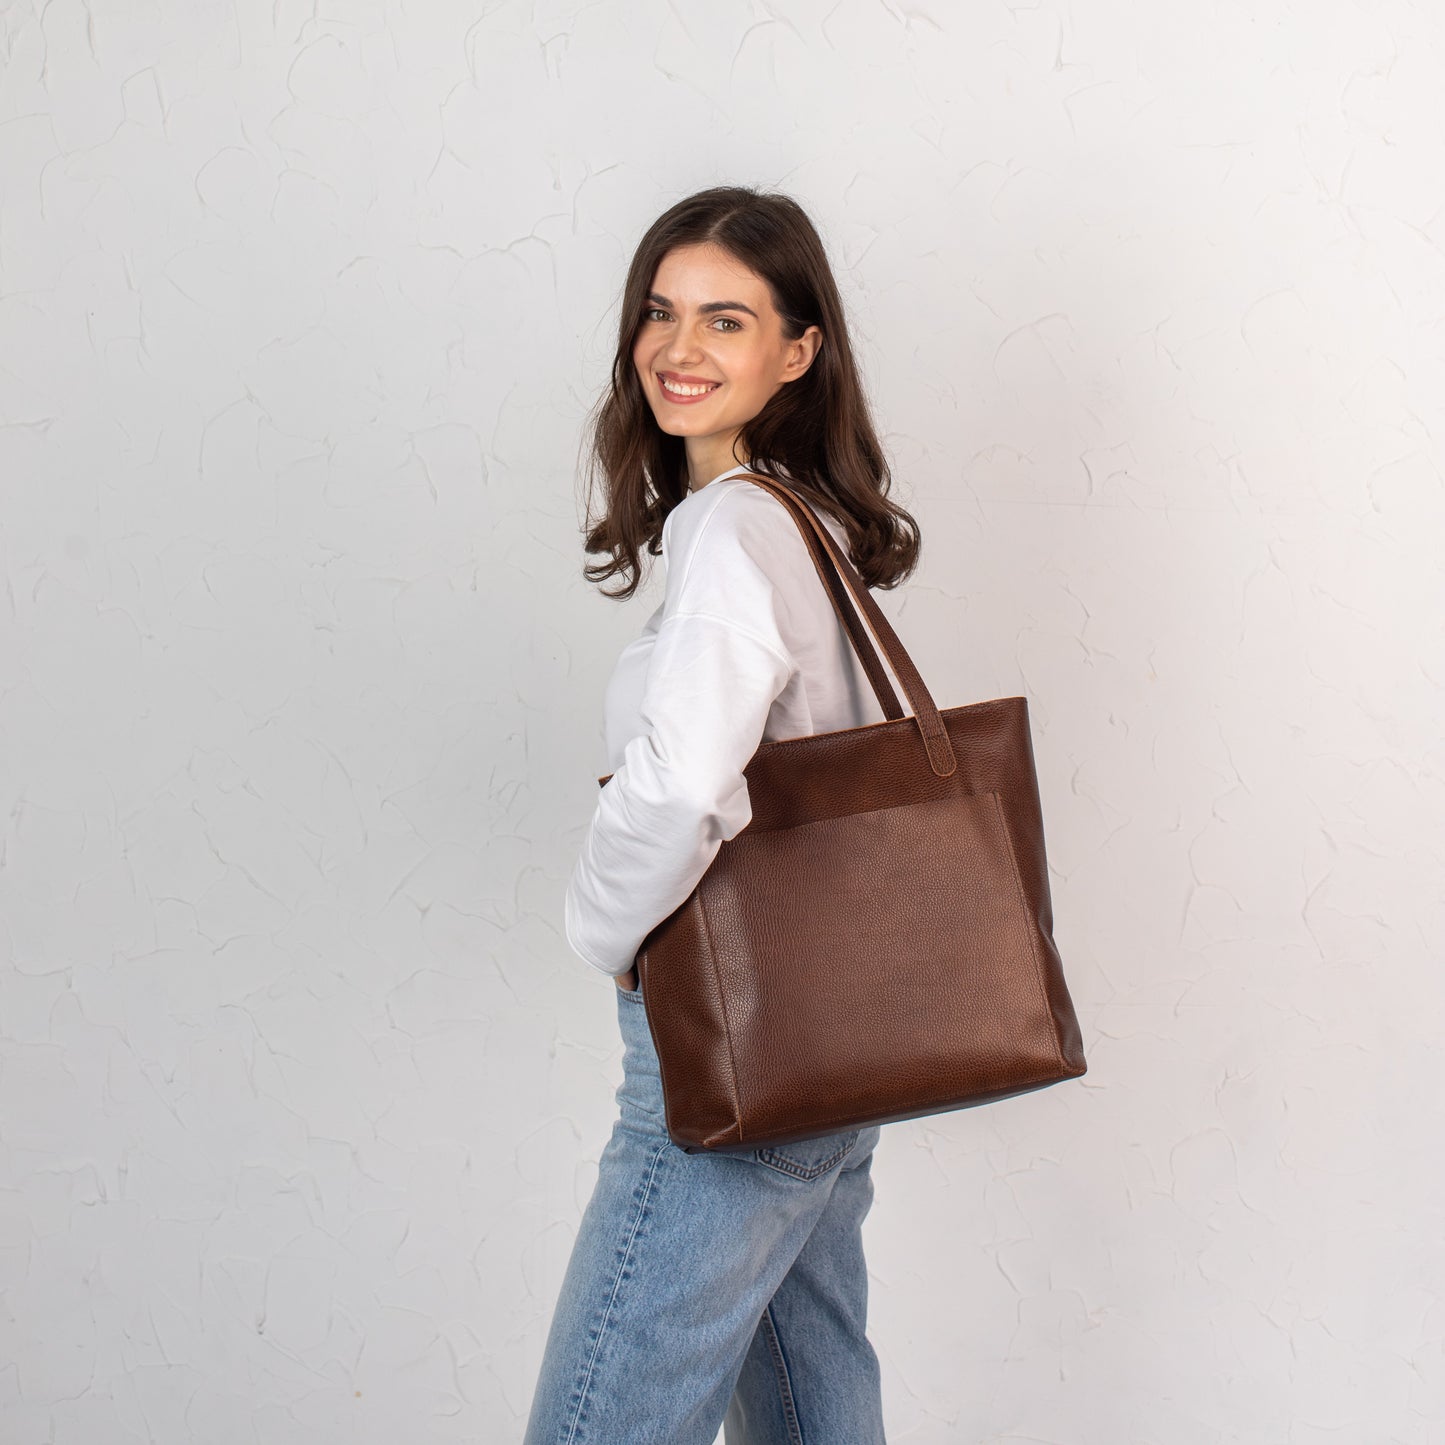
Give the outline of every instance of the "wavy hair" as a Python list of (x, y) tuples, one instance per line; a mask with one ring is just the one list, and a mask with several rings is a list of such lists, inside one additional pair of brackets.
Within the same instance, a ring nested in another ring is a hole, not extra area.
[[(659, 428), (631, 358), (658, 265), (673, 248), (706, 242), (720, 247), (766, 282), (787, 339), (799, 339), (810, 324), (819, 326), (823, 340), (807, 372), (778, 390), (734, 442), (734, 458), (740, 466), (756, 459), (759, 472), (774, 478), (845, 524), (853, 563), (868, 586), (890, 590), (911, 575), (918, 562), (922, 538), (912, 515), (888, 497), (892, 479), (865, 398), (849, 339), (843, 305), (822, 241), (805, 211), (789, 196), (745, 187), (723, 186), (697, 192), (674, 205), (654, 221), (637, 246), (626, 277), (610, 384), (592, 410), (584, 438), (588, 477), (585, 552), (606, 557), (583, 568), (586, 579), (597, 584), (621, 573), (625, 585), (604, 595), (621, 600), (633, 595), (641, 579), (641, 552), (660, 553), (663, 521), (687, 494), (686, 443)], [(592, 502), (599, 477), (604, 495), (601, 515), (594, 523)]]

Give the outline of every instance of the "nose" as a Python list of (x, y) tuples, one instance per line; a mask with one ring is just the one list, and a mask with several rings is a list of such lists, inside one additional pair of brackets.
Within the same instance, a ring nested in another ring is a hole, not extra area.
[(700, 355), (700, 349), (691, 332), (679, 327), (673, 333), (665, 350), (666, 359), (681, 370), (687, 361), (695, 361)]

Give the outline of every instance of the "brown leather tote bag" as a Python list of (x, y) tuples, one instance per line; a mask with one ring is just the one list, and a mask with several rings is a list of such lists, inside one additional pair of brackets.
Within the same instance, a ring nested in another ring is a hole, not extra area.
[[(852, 728), (761, 743), (745, 769), (753, 818), (717, 855), (689, 898), (648, 933), (635, 959), (647, 1018), (659, 1060), (668, 1134), (686, 1151), (737, 1152), (990, 1102), (1080, 1076), (1086, 1071), (1079, 1027), (1055, 944), (1039, 797), (1025, 697), (1007, 697), (939, 711), (909, 656), (849, 559), (803, 497), (770, 478), (744, 473), (789, 508), (888, 720)], [(851, 597), (876, 636), (913, 709), (905, 716)]]

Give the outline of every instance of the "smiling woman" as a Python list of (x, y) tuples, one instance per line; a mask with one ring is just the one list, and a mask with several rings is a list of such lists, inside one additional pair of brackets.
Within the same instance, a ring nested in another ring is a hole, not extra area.
[(920, 543), (911, 516), (887, 498), (889, 477), (857, 379), (838, 293), (817, 231), (792, 199), (728, 186), (687, 198), (658, 219), (641, 240), (627, 276), (612, 382), (593, 420), (593, 475), (604, 479), (605, 513), (587, 532), (587, 550), (610, 559), (586, 570), (593, 580), (631, 574), (619, 597), (632, 595), (643, 550), (663, 554), (664, 599), (616, 662), (604, 701), (609, 772), (565, 892), (564, 934), (578, 958), (612, 979), (624, 1052), (618, 1116), (602, 1156), (551, 1322), (524, 1445), (711, 1445), (721, 1424), (731, 1445), (809, 1440), (874, 1445), (883, 1440), (879, 1365), (866, 1331), (867, 1279), (860, 1228), (870, 1206), (877, 1125), (747, 1154), (688, 1153), (670, 1138), (647, 1001), (633, 965), (645, 935), (686, 901), (722, 846), (752, 821), (745, 768), (762, 741), (843, 729), (882, 719), (881, 708), (786, 503), (742, 474), (758, 471), (808, 499), (869, 586), (894, 586), (914, 568)]
[[(845, 526), (855, 565), (870, 587), (893, 589), (917, 566), (920, 544), (915, 520), (889, 497), (891, 477), (858, 376), (841, 299), (823, 243), (805, 212), (790, 197), (720, 186), (686, 198), (657, 219), (638, 243), (625, 281), (611, 380), (591, 418), (585, 551), (605, 558), (584, 568), (588, 580), (599, 583), (620, 575), (624, 586), (605, 595), (628, 599), (641, 581), (641, 554), (659, 551), (663, 520), (687, 495), (732, 466), (754, 462)], [(599, 519), (591, 521), (599, 488), (603, 496)]]
[(714, 242), (675, 247), (660, 262), (633, 349), (633, 362), (660, 429), (685, 441), (690, 490), (737, 462), (733, 446), (746, 424), (761, 412), (777, 391), (807, 373), (823, 336), (817, 324), (806, 327), (799, 338), (788, 339), (764, 280)]

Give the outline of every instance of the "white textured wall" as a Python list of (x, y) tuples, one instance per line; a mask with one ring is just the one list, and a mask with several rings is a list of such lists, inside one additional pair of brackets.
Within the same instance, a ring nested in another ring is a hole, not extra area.
[(0, 438), (4, 579), (0, 692), (0, 1438), (9, 1445), (517, 1440), (555, 1291), (610, 1121), (619, 1062), (611, 988), (567, 952), (561, 892), (597, 790), (602, 683), (656, 593), (617, 607), (580, 580), (577, 435), (606, 367), (622, 270), (642, 227), (681, 194), (725, 179), (782, 186), (810, 207), (835, 256), (900, 487), (926, 533), (921, 574), (885, 601), (943, 706), (1023, 691), (1031, 698), (1061, 946), (1086, 1032), (1088, 1079), (998, 1106), (885, 1129), (868, 1237), (891, 1440), (919, 1445), (1425, 1445), (1445, 1439), (1445, 1186), (1442, 1169), (1442, 409), (1445, 392), (1445, 20), (1425, 2), (962, 5), (945, 0), (388, 4), (29, 0), (0, 11)]

